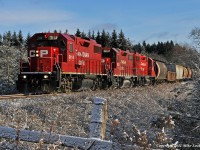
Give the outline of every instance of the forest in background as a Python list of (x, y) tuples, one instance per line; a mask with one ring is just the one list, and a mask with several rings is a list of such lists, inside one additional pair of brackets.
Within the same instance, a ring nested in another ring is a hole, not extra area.
[[(92, 31), (88, 31), (88, 33), (82, 32), (77, 28), (75, 35), (79, 37), (86, 38), (90, 38), (95, 40), (104, 47), (112, 47), (119, 48), (123, 50), (129, 50), (132, 52), (136, 52), (144, 54), (152, 58), (169, 63), (175, 63), (180, 65), (187, 66), (193, 69), (199, 69), (200, 63), (200, 55), (197, 50), (197, 49), (187, 44), (179, 44), (172, 41), (165, 41), (167, 42), (158, 41), (157, 43), (149, 44), (144, 41), (141, 43), (132, 43), (130, 39), (126, 37), (122, 30), (118, 33), (115, 29), (111, 33), (104, 30), (96, 32)], [(17, 32), (15, 31), (13, 32), (9, 31), (2, 34), (0, 32), (0, 58), (1, 56), (0, 63), (0, 94), (5, 94), (13, 92), (16, 92), (15, 82), (17, 78), (18, 72), (19, 74), (20, 60), (21, 58), (25, 59), (27, 56), (27, 46), (28, 40), (31, 36), (29, 32), (25, 37), (21, 30)], [(195, 28), (191, 31), (190, 36), (198, 47), (198, 37), (200, 40), (200, 28)], [(55, 30), (51, 32), (57, 32), (61, 33), (63, 32)], [(67, 29), (64, 33), (68, 33)]]

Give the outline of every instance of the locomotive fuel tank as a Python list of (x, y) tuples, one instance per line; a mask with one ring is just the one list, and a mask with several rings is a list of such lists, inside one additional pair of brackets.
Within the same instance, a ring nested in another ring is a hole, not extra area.
[(131, 79), (127, 79), (123, 80), (123, 83), (121, 88), (127, 88), (131, 87), (132, 84)]

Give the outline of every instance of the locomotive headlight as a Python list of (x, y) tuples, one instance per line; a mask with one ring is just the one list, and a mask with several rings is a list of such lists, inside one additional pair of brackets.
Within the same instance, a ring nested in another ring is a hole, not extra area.
[(23, 75), (23, 79), (26, 79), (28, 77), (25, 75)]
[(34, 55), (37, 57), (39, 57), (39, 54)]
[(37, 51), (36, 49), (36, 53), (39, 53), (38, 49)]
[(48, 75), (44, 75), (44, 79), (47, 79), (48, 77)]

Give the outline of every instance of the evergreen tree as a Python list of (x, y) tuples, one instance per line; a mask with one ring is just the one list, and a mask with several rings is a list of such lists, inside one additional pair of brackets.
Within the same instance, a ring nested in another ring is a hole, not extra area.
[(147, 46), (145, 41), (143, 41), (142, 45), (145, 49), (146, 47)]
[(95, 39), (97, 43), (101, 44), (101, 39), (100, 32), (98, 30), (97, 35)]
[(95, 39), (95, 33), (93, 29), (91, 37), (93, 39)]
[(155, 43), (151, 45), (151, 52), (158, 53), (157, 49), (157, 45)]
[(140, 43), (139, 43), (133, 46), (134, 53), (135, 52), (141, 53), (142, 51), (142, 47)]
[(170, 43), (172, 50), (174, 47), (175, 46), (173, 41), (171, 39)]
[(75, 34), (75, 36), (80, 37), (81, 37), (81, 33), (79, 29), (78, 28)]
[(28, 48), (28, 41), (31, 37), (30, 33), (28, 33), (26, 38), (25, 41), (25, 48)]
[(87, 36), (87, 37), (91, 39), (92, 35), (91, 37), (91, 31), (89, 29)]
[(126, 41), (127, 50), (132, 51), (133, 51), (133, 45), (130, 40), (129, 37)]
[(157, 46), (156, 50), (157, 48), (157, 53), (160, 54), (162, 54), (165, 48), (164, 49), (164, 45), (163, 42), (158, 42)]
[(108, 44), (109, 46), (108, 42), (108, 38), (106, 34), (105, 30), (103, 30), (100, 38), (101, 38), (101, 43), (99, 43), (103, 46), (101, 47), (106, 47)]
[(82, 32), (81, 33), (81, 38), (86, 38), (87, 37), (84, 31)]
[(171, 50), (173, 48), (169, 41), (167, 41), (164, 45), (164, 47), (162, 51), (160, 51), (162, 52), (158, 54), (165, 54)]
[(111, 46), (115, 48), (119, 47), (118, 46), (117, 38), (117, 34), (116, 30), (113, 30), (111, 40)]
[(0, 35), (0, 46), (4, 45), (3, 44), (3, 39), (1, 38), (3, 38), (1, 34)]
[(110, 47), (111, 45), (111, 37), (109, 32), (107, 32), (106, 36), (107, 38), (106, 47)]
[(18, 46), (18, 42), (19, 44), (17, 36), (15, 30), (12, 35), (12, 41), (11, 46)]
[(24, 42), (23, 37), (23, 35), (21, 29), (18, 33), (17, 37), (18, 39), (18, 43), (20, 47), (22, 46)]
[(127, 49), (125, 36), (124, 35), (123, 31), (121, 30), (118, 36), (118, 44), (120, 49), (125, 50)]
[(152, 45), (148, 44), (146, 46), (146, 52), (151, 53), (152, 51), (151, 46)]
[(68, 29), (66, 29), (64, 33), (67, 34), (68, 34)]

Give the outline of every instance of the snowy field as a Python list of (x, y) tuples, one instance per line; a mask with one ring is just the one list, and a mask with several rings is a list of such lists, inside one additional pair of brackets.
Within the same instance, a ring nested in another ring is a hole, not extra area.
[[(198, 146), (200, 143), (200, 111), (199, 113), (200, 107), (200, 79), (194, 79), (194, 80), (172, 83), (164, 83), (154, 86), (149, 86), (126, 89), (105, 90), (95, 91), (89, 91), (55, 95), (22, 99), (2, 100), (0, 102), (0, 126), (7, 126), (15, 128), (31, 130), (68, 135), (82, 137), (88, 137), (92, 105), (92, 97), (102, 97), (108, 101), (108, 118), (106, 126), (106, 140), (112, 141), (121, 145), (136, 145), (144, 147), (162, 148), (168, 144), (175, 144), (179, 147), (189, 146), (194, 145)], [(0, 149), (36, 149), (39, 144), (19, 141), (0, 139)], [(50, 145), (43, 144), (40, 148), (45, 149), (50, 148)], [(60, 149), (64, 149), (64, 147), (58, 145)]]

